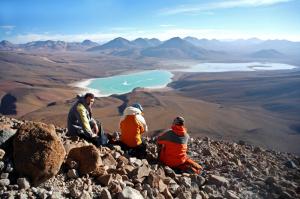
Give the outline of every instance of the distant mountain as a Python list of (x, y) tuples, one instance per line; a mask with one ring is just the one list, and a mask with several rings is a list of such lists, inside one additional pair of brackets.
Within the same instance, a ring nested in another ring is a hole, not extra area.
[(152, 44), (150, 45), (157, 46), (161, 44), (163, 42), (158, 39), (154, 38), (147, 40)]
[(255, 52), (249, 55), (253, 58), (273, 58), (273, 59), (285, 57), (283, 56), (285, 55), (273, 49), (263, 49), (265, 50), (260, 50)]
[(0, 42), (0, 51), (9, 51), (16, 50), (18, 47), (18, 45), (16, 45), (6, 40), (4, 40)]
[(178, 37), (176, 37), (166, 41), (160, 45), (156, 47), (149, 48), (142, 51), (141, 54), (144, 56), (156, 57), (165, 58), (172, 58), (197, 59), (202, 58), (210, 53), (210, 52), (202, 48), (194, 46), (194, 45)]
[(99, 44), (90, 40), (84, 40), (81, 44), (81, 45), (86, 46), (95, 46), (99, 45)]
[(252, 48), (254, 46), (263, 42), (263, 41), (256, 38), (246, 39), (247, 40), (242, 39), (229, 41), (222, 41), (214, 39), (210, 40), (206, 39), (200, 39), (193, 37), (185, 37), (184, 40), (189, 42), (194, 45), (197, 46), (204, 48), (208, 50), (220, 51), (239, 52), (242, 50), (248, 50)]
[(144, 38), (138, 38), (132, 41), (130, 41), (121, 37), (118, 37), (102, 45), (89, 40), (85, 40), (82, 42), (74, 42), (54, 41), (50, 40), (44, 41), (35, 41), (23, 44), (14, 44), (8, 41), (3, 40), (0, 44), (0, 51), (85, 51), (98, 52), (102, 54), (121, 56), (135, 57), (144, 56), (166, 58), (199, 59), (211, 57), (209, 58), (224, 58), (224, 54), (231, 55), (226, 58), (240, 59), (238, 58), (267, 58), (271, 59), (274, 57), (286, 59), (288, 57), (300, 57), (300, 42), (295, 42), (284, 40), (261, 40), (256, 38), (225, 41), (213, 39), (199, 39), (195, 37), (186, 37), (183, 39), (176, 37), (163, 42), (155, 38), (150, 39)]
[(161, 40), (155, 39), (150, 39), (138, 38), (134, 40), (131, 43), (135, 45), (136, 47), (145, 48), (157, 46), (162, 43), (159, 41)]
[(24, 50), (33, 51), (79, 51), (83, 51), (89, 48), (96, 47), (94, 46), (99, 46), (99, 44), (90, 40), (85, 40), (82, 42), (73, 42), (55, 41), (51, 40), (43, 41), (36, 41), (30, 42), (23, 44), (14, 44), (8, 41), (4, 40), (0, 42), (0, 51)]
[(97, 46), (99, 46), (99, 44), (90, 40), (85, 40), (82, 42), (73, 42), (67, 43), (67, 50), (71, 50), (78, 51), (84, 50)]
[(93, 51), (110, 50), (118, 50), (123, 49), (121, 50), (128, 49), (136, 47), (128, 40), (121, 37), (118, 37), (100, 46), (98, 46), (88, 49), (88, 51)]
[(205, 39), (200, 39), (193, 37), (185, 37), (184, 40), (187, 41), (192, 44), (196, 46), (199, 46), (205, 48), (213, 48), (213, 46), (220, 45), (221, 43), (221, 42), (215, 39), (211, 40)]
[(300, 42), (295, 42), (284, 40), (266, 40), (256, 46), (255, 47), (255, 48), (260, 50), (267, 49), (274, 49), (285, 54), (296, 55), (300, 56)]
[(27, 43), (22, 45), (22, 47), (26, 50), (54, 50), (63, 51), (67, 49), (67, 43), (63, 41), (56, 41), (49, 40), (45, 41), (36, 41)]

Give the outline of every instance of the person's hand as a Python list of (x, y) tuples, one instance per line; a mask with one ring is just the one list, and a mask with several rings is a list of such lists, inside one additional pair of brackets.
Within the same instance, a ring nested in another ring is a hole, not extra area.
[(96, 123), (93, 128), (93, 132), (97, 135), (99, 131), (98, 125)]

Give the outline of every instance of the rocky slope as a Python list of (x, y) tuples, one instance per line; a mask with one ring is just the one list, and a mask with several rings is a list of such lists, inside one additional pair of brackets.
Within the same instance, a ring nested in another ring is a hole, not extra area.
[[(232, 198), (300, 198), (300, 158), (292, 154), (270, 151), (248, 145), (242, 141), (238, 143), (230, 143), (212, 140), (208, 137), (200, 138), (191, 138), (189, 145), (189, 156), (206, 165), (206, 174), (202, 176), (187, 174), (177, 174), (170, 168), (157, 163), (157, 147), (152, 139), (147, 138), (147, 148), (148, 152), (147, 159), (142, 160), (129, 156), (122, 151), (119, 146), (97, 148), (79, 139), (72, 140), (65, 136), (66, 129), (56, 127), (54, 131), (58, 136), (66, 151), (65, 161), (56, 175), (41, 183), (34, 186), (31, 177), (20, 174), (19, 170), (20, 166), (26, 167), (27, 162), (19, 163), (13, 158), (21, 154), (15, 154), (11, 142), (17, 143), (15, 133), (20, 134), (20, 126), (27, 122), (0, 116), (0, 171), (1, 175), (0, 184), (0, 198), (7, 198), (135, 198)], [(41, 129), (46, 125), (36, 125), (35, 129), (28, 129), (37, 135), (39, 131), (46, 134), (51, 127), (46, 127), (46, 131)], [(33, 158), (43, 161), (46, 157), (39, 158), (36, 154)], [(43, 138), (39, 136), (39, 142), (43, 143)], [(24, 135), (24, 125), (22, 131)]]

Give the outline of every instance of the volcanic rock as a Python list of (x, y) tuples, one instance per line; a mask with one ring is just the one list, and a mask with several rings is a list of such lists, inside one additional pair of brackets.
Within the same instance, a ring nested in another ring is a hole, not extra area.
[(32, 181), (35, 186), (41, 183), (57, 174), (63, 161), (66, 154), (64, 148), (60, 139), (56, 134), (54, 126), (41, 123), (26, 122), (20, 126), (15, 136), (13, 145), (15, 150), (13, 152), (15, 167), (19, 173), (29, 177)]
[(119, 194), (118, 199), (144, 199), (144, 198), (138, 190), (137, 192), (137, 190), (130, 187), (125, 187), (121, 193)]
[(81, 175), (83, 175), (91, 172), (96, 170), (101, 164), (102, 166), (102, 162), (98, 149), (93, 145), (87, 145), (89, 146), (84, 146), (77, 148), (75, 148), (71, 149), (69, 153), (67, 158), (67, 162), (74, 161), (78, 163), (79, 167), (79, 171)]

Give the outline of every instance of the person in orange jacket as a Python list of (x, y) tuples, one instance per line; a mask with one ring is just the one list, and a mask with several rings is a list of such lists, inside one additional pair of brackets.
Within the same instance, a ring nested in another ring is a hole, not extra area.
[(125, 151), (130, 151), (129, 155), (137, 156), (135, 157), (141, 158), (145, 155), (146, 149), (146, 147), (142, 140), (142, 134), (148, 130), (148, 128), (145, 120), (143, 116), (143, 109), (141, 105), (137, 103), (131, 106), (127, 107), (124, 111), (123, 115), (120, 121), (120, 128), (121, 134), (120, 138), (121, 146)]
[(159, 160), (164, 164), (172, 168), (181, 172), (193, 173), (200, 174), (203, 167), (191, 159), (187, 155), (187, 149), (188, 151), (187, 145), (189, 136), (185, 127), (184, 126), (184, 117), (176, 117), (173, 122), (171, 129), (162, 134), (158, 137), (157, 141), (161, 148), (160, 149)]

